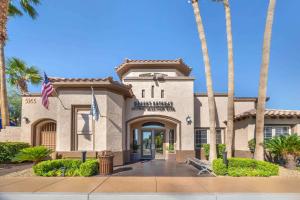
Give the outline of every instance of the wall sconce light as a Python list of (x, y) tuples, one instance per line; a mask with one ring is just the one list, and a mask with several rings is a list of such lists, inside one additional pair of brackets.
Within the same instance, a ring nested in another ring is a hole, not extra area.
[(190, 125), (192, 122), (192, 118), (189, 116), (187, 116), (186, 119), (187, 124)]
[(24, 117), (22, 118), (24, 123), (28, 124), (30, 122), (28, 118), (26, 117)]

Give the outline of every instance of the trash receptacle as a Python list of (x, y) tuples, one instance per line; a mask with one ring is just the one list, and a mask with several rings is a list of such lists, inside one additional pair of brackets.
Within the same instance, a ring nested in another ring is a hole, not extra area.
[(101, 153), (100, 151), (99, 158), (99, 171), (100, 175), (108, 175), (113, 173), (113, 160), (114, 156), (112, 152), (110, 151), (102, 151)]

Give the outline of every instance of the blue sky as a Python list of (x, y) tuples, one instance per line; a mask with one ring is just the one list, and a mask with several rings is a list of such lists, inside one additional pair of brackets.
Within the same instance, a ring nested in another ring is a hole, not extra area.
[[(38, 8), (39, 16), (35, 22), (28, 17), (18, 18), (10, 18), (8, 26), (9, 40), (6, 47), (6, 57), (14, 56), (24, 59), (28, 64), (37, 66), (41, 71), (46, 71), (49, 76), (68, 77), (101, 77), (112, 76), (118, 80), (114, 70), (125, 58), (136, 59), (170, 59), (183, 58), (187, 64), (193, 68), (192, 75), (196, 78), (195, 85), (195, 92), (206, 92), (202, 55), (192, 8), (185, 0), (94, 0), (44, 0)], [(274, 21), (268, 89), (268, 94), (271, 98), (268, 104), (268, 108), (300, 109), (300, 91), (299, 87), (300, 69), (300, 39), (299, 0), (278, 0)], [(234, 51), (236, 96), (257, 96), (263, 37), (268, 0), (231, 0)], [(216, 92), (227, 92), (227, 53), (224, 11), (223, 5), (209, 0), (200, 0), (200, 7), (207, 39), (213, 74), (213, 87)], [(31, 91), (39, 91), (40, 87), (31, 87)]]

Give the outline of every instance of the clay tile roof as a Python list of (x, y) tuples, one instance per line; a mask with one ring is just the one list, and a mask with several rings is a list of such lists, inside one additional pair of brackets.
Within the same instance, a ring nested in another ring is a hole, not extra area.
[(116, 71), (119, 77), (122, 78), (123, 74), (125, 74), (129, 69), (136, 68), (161, 68), (159, 69), (168, 68), (175, 68), (186, 76), (188, 76), (190, 73), (192, 69), (192, 68), (185, 64), (183, 60), (184, 59), (178, 58), (180, 59), (170, 60), (137, 60), (125, 59), (125, 60), (122, 64), (115, 68)]
[[(300, 110), (282, 110), (270, 109), (266, 109), (265, 112), (265, 117), (271, 117), (269, 118), (276, 117), (296, 117), (300, 118)], [(239, 120), (251, 117), (256, 117), (256, 109), (253, 109), (242, 113), (235, 116), (235, 120)]]
[(72, 88), (77, 88), (90, 87), (92, 86), (96, 88), (106, 88), (116, 92), (118, 92), (126, 96), (127, 97), (132, 97), (133, 93), (131, 89), (133, 87), (130, 85), (126, 85), (114, 80), (113, 79), (112, 77), (102, 78), (65, 78), (53, 77), (49, 77), (49, 81), (53, 84), (54, 88), (63, 88), (61, 87), (67, 88), (65, 87)]

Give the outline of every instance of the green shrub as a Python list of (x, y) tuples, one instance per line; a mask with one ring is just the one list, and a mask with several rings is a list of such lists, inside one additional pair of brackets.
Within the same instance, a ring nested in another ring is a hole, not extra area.
[(276, 137), (272, 138), (272, 139), (267, 141), (265, 145), (266, 149), (270, 151), (272, 153), (285, 156), (287, 154), (291, 154), (296, 156), (300, 156), (300, 136), (299, 136), (296, 134), (293, 134), (289, 135), (283, 135)]
[(171, 153), (174, 153), (175, 151), (175, 149), (174, 144), (169, 144), (169, 146), (167, 146), (167, 151)]
[(92, 160), (88, 160), (84, 163), (81, 162), (81, 160), (67, 159), (63, 159), (59, 160), (52, 160), (44, 161), (39, 163), (33, 167), (34, 173), (39, 176), (62, 176), (63, 172), (65, 172), (64, 176), (90, 176), (94, 175), (98, 173), (98, 162), (96, 159)]
[(277, 165), (264, 161), (260, 161), (252, 159), (244, 158), (229, 158), (228, 161), (228, 168), (223, 164), (223, 160), (221, 159), (215, 159), (213, 162), (213, 170), (216, 175), (225, 175), (226, 173), (230, 176), (237, 176), (235, 177), (244, 176), (262, 176), (266, 177), (270, 176), (274, 176), (278, 175), (279, 171), (279, 167)]
[(22, 162), (25, 161), (33, 161), (35, 165), (36, 164), (48, 157), (53, 151), (43, 146), (37, 146), (35, 147), (31, 147), (22, 149), (15, 157), (13, 160), (14, 161)]
[(216, 159), (213, 161), (212, 168), (213, 166), (213, 171), (216, 175), (220, 175), (222, 176), (227, 174), (227, 168), (222, 159)]
[[(217, 156), (218, 158), (222, 158), (223, 157), (223, 153), (225, 150), (226, 149), (226, 145), (224, 144), (217, 144)], [(204, 150), (204, 153), (207, 159), (209, 159), (210, 144), (203, 144), (202, 146)]]
[(264, 161), (260, 161), (252, 159), (244, 158), (231, 158), (227, 160), (229, 161), (228, 165), (228, 175), (231, 176), (273, 176), (278, 175), (279, 171), (279, 167), (277, 165)]
[(95, 159), (93, 160), (87, 160), (84, 164), (83, 162), (80, 166), (79, 172), (80, 176), (88, 177), (89, 176), (96, 175), (98, 173), (99, 169), (99, 165), (97, 160)]
[(61, 160), (52, 160), (44, 161), (39, 163), (33, 167), (34, 173), (39, 176), (61, 176), (62, 172), (63, 172), (63, 168), (65, 168), (65, 176), (75, 176), (79, 173), (77, 172), (81, 164), (81, 160), (63, 159)]
[(256, 144), (256, 142), (254, 138), (248, 141), (248, 147), (251, 153), (254, 153)]
[(20, 150), (26, 148), (30, 147), (31, 146), (27, 143), (19, 142), (0, 142), (0, 163), (6, 162), (10, 162), (15, 156), (16, 154), (20, 152)]

